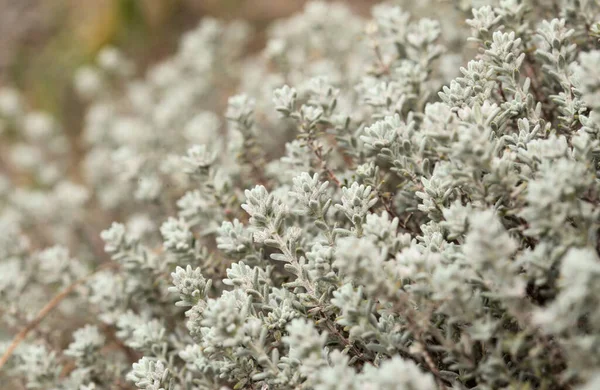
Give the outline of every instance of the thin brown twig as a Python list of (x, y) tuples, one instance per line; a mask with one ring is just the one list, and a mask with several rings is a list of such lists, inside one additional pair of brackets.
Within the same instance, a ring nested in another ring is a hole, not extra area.
[(498, 81), (498, 89), (500, 94), (503, 101), (503, 102), (507, 102), (508, 100), (505, 95), (503, 85), (501, 81)]
[(342, 343), (345, 347), (349, 347), (355, 356), (363, 363), (367, 361), (367, 360), (362, 352), (358, 350), (358, 349), (353, 343), (348, 340), (336, 329), (335, 324), (331, 323), (331, 322), (328, 318), (325, 323), (326, 323), (327, 327)]
[(322, 147), (314, 144), (313, 139), (309, 138), (306, 143), (308, 147), (313, 153), (317, 159), (320, 165), (321, 170), (325, 172), (331, 180), (335, 183), (338, 188), (342, 186), (340, 181), (333, 172), (328, 166), (326, 161), (322, 153)]
[(77, 286), (83, 283), (96, 273), (101, 270), (116, 266), (116, 263), (107, 263), (86, 276), (76, 281), (64, 289), (56, 295), (38, 312), (37, 316), (18, 333), (13, 339), (13, 340), (0, 359), (0, 370), (4, 366), (21, 342), (26, 338), (28, 334), (38, 326), (50, 312), (56, 308), (60, 302), (66, 298)]

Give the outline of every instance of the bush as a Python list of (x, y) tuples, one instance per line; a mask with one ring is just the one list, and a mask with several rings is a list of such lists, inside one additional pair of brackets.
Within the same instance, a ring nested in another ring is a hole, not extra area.
[[(206, 19), (183, 37), (177, 53), (138, 78), (133, 63), (112, 47), (104, 50), (96, 62), (75, 74), (75, 87), (88, 102), (79, 161), (58, 121), (26, 107), (16, 90), (4, 89), (0, 94), (0, 112), (5, 139), (6, 176), (0, 178), (0, 275), (1, 325), (6, 335), (17, 335), (0, 346), (3, 383), (34, 389), (188, 389), (242, 388), (253, 389), (596, 389), (600, 384), (600, 291), (598, 158), (600, 150), (600, 7), (597, 2), (572, 0), (550, 2), (502, 0), (470, 10), (470, 1), (431, 2), (413, 9), (441, 19), (416, 18), (390, 2), (374, 6), (369, 19), (351, 13), (343, 4), (311, 2), (301, 14), (271, 25), (265, 50), (246, 56), (247, 25)], [(464, 46), (468, 28), (472, 46)]]

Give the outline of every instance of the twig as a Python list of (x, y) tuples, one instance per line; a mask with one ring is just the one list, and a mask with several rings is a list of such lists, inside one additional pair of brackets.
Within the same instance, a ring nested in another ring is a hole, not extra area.
[(497, 82), (498, 86), (498, 89), (501, 96), (503, 100), (503, 102), (507, 102), (508, 100), (505, 95), (502, 82), (500, 81)]
[(307, 141), (307, 147), (311, 150), (318, 160), (321, 170), (325, 172), (328, 175), (329, 179), (333, 181), (337, 187), (341, 187), (342, 185), (340, 181), (333, 172), (327, 165), (327, 163), (322, 153), (321, 146), (315, 145), (314, 140), (309, 138)]
[(351, 342), (344, 337), (336, 328), (334, 324), (326, 317), (323, 318), (326, 318), (325, 324), (326, 322), (327, 327), (342, 343), (345, 347), (349, 347), (357, 358), (363, 362), (367, 362), (367, 360), (362, 352), (360, 352), (356, 346)]
[(114, 267), (118, 264), (115, 263), (108, 263), (98, 268), (86, 276), (76, 281), (64, 289), (50, 300), (39, 312), (35, 318), (16, 335), (11, 343), (0, 359), (0, 370), (12, 355), (20, 343), (25, 339), (29, 332), (35, 329), (51, 311), (57, 307), (59, 303), (69, 295), (79, 285), (87, 280), (97, 272), (104, 269)]

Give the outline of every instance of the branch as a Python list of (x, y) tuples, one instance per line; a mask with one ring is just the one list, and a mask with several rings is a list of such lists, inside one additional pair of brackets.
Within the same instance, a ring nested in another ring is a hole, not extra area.
[(50, 300), (39, 312), (35, 318), (16, 335), (11, 343), (0, 359), (0, 370), (3, 367), (19, 345), (26, 337), (28, 333), (35, 329), (51, 311), (55, 309), (61, 301), (67, 297), (77, 286), (83, 283), (96, 273), (101, 270), (117, 266), (117, 263), (108, 263), (98, 268), (86, 276), (76, 281), (64, 289)]
[(330, 180), (332, 180), (337, 187), (341, 187), (342, 185), (340, 181), (333, 172), (328, 166), (326, 161), (322, 153), (322, 147), (314, 144), (314, 139), (310, 138), (307, 141), (307, 146), (313, 153), (317, 159), (320, 165), (320, 169), (327, 174)]

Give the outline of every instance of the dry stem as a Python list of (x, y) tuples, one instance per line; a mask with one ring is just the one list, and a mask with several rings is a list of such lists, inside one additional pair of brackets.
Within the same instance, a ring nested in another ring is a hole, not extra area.
[(56, 308), (60, 302), (64, 299), (79, 285), (87, 280), (98, 271), (108, 268), (116, 266), (116, 263), (107, 263), (86, 276), (76, 281), (64, 289), (56, 295), (42, 308), (34, 319), (28, 324), (16, 335), (11, 343), (0, 359), (0, 370), (3, 367), (19, 345), (31, 331), (35, 329), (52, 310)]

